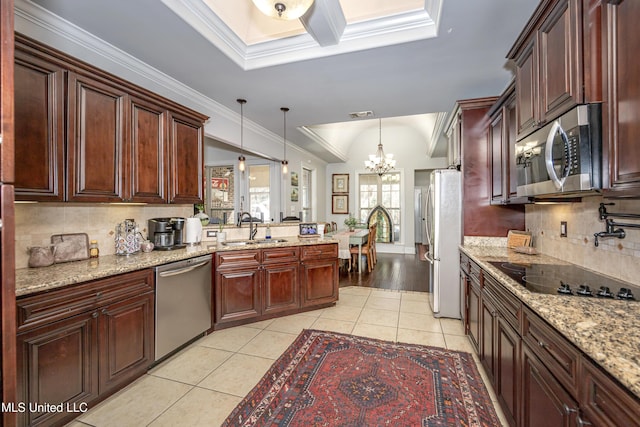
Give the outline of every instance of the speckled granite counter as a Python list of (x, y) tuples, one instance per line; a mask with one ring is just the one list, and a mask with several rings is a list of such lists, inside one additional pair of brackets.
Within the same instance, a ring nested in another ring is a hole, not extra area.
[(489, 261), (505, 261), (516, 263), (568, 264), (566, 262), (544, 255), (522, 255), (502, 247), (485, 247), (464, 245), (460, 249), (500, 282), (523, 302), (556, 329), (571, 342), (623, 384), (638, 397), (640, 397), (640, 302), (634, 301), (605, 300), (593, 298), (574, 298), (557, 295), (531, 293), (489, 263)]
[(41, 268), (28, 268), (16, 270), (16, 296), (20, 296), (53, 289), (60, 287), (139, 270), (219, 251), (231, 251), (322, 244), (337, 243), (337, 240), (329, 238), (302, 238), (295, 237), (281, 237), (286, 242), (253, 244), (245, 246), (229, 246), (219, 245), (214, 242), (204, 242), (200, 245), (183, 249), (168, 251), (154, 251), (147, 253), (139, 253), (128, 256), (107, 255), (94, 259), (58, 264)]

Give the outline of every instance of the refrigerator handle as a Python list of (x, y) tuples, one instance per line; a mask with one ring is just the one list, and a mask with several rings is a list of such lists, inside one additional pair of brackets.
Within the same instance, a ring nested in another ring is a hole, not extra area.
[(429, 263), (433, 265), (435, 260), (429, 255), (429, 253), (427, 253), (426, 255), (425, 253), (425, 258)]

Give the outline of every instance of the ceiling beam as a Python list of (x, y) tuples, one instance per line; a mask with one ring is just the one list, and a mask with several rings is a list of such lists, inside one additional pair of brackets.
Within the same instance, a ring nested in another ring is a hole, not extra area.
[(311, 7), (300, 19), (307, 32), (317, 41), (320, 46), (330, 46), (338, 44), (346, 27), (346, 19), (340, 5), (339, 0), (315, 0)]

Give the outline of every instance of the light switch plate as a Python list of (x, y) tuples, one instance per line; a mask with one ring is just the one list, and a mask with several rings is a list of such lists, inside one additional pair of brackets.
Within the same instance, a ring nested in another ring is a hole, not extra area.
[(567, 237), (567, 222), (565, 221), (561, 221), (560, 232), (560, 237)]

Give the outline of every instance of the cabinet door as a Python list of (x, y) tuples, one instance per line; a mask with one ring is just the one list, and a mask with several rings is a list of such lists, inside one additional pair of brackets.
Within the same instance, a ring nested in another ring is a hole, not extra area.
[(504, 134), (503, 129), (504, 122), (502, 114), (502, 108), (490, 124), (489, 148), (491, 159), (490, 167), (491, 169), (491, 204), (503, 204), (506, 198), (505, 197), (503, 180), (504, 170), (504, 164), (505, 160), (503, 156), (503, 138)]
[[(32, 403), (42, 404), (46, 403), (55, 404), (65, 403), (71, 405), (91, 402), (98, 396), (98, 371), (97, 322), (98, 312), (94, 311), (62, 320), (17, 336), (17, 345), (18, 401), (27, 404)], [(72, 414), (70, 418), (67, 413), (27, 411), (19, 414), (19, 425), (27, 425), (52, 424), (56, 421), (72, 418), (78, 414)]]
[(640, 64), (636, 54), (640, 49), (640, 29), (638, 25), (638, 16), (640, 16), (640, 2), (631, 0), (605, 2), (603, 13), (603, 21), (606, 27), (605, 35), (607, 42), (603, 48), (608, 49), (608, 55), (604, 55), (608, 96), (608, 102), (604, 104), (603, 114), (608, 122), (608, 129), (605, 137), (609, 142), (609, 162), (610, 188), (615, 191), (611, 196), (640, 196), (640, 121), (637, 114), (637, 106), (640, 102)]
[(582, 74), (582, 51), (581, 2), (577, 0), (560, 0), (542, 24), (539, 32), (540, 54), (539, 96), (540, 104), (540, 122), (544, 123), (557, 117), (582, 101), (582, 87), (583, 81)]
[(125, 200), (123, 180), (124, 165), (126, 118), (126, 93), (123, 89), (106, 84), (88, 77), (70, 72), (68, 80), (68, 119), (69, 123), (68, 132), (67, 154), (68, 184), (67, 195), (69, 201), (104, 202), (117, 202)]
[(125, 300), (100, 309), (99, 326), (99, 364), (100, 368), (99, 383), (99, 390), (101, 394), (124, 385), (140, 375), (144, 374), (154, 359), (154, 293), (147, 294)]
[(480, 314), (481, 336), (479, 357), (492, 384), (495, 384), (495, 350), (494, 341), (496, 337), (496, 324), (497, 312), (495, 302), (484, 291), (481, 300), (481, 310)]
[(15, 56), (15, 141), (15, 157), (19, 166), (15, 171), (15, 200), (50, 201), (63, 201), (64, 197), (64, 71), (61, 67), (32, 56), (17, 49)]
[(301, 262), (302, 307), (304, 307), (337, 301), (338, 297), (338, 263), (337, 259), (321, 259), (319, 260), (308, 260)]
[(261, 313), (260, 300), (260, 269), (256, 267), (255, 268), (241, 269), (218, 270), (215, 274), (215, 323), (218, 324), (228, 323), (239, 320), (244, 320), (258, 317)]
[(523, 358), (522, 427), (571, 427), (576, 425), (577, 405), (575, 401), (554, 378), (541, 362), (535, 357), (535, 353), (525, 344), (523, 348)]
[(300, 286), (298, 278), (299, 265), (297, 261), (292, 263), (271, 265), (264, 265), (263, 292), (262, 298), (263, 306), (263, 314), (274, 313), (292, 309), (296, 309), (300, 307), (299, 288)]
[(203, 137), (204, 133), (203, 124), (177, 115), (172, 114), (170, 118), (170, 156), (171, 160), (170, 179), (171, 181), (169, 203), (203, 203), (203, 175), (204, 171), (203, 154)]
[(517, 117), (517, 123), (518, 137), (523, 137), (530, 133), (538, 124), (537, 120), (538, 114), (537, 98), (538, 68), (537, 40), (535, 34), (517, 59), (515, 59), (516, 69), (515, 77), (516, 81)]
[(516, 332), (502, 316), (498, 316), (496, 320), (495, 331), (496, 336), (495, 341), (494, 384), (494, 389), (499, 400), (505, 416), (510, 426), (515, 426), (519, 417), (519, 383), (520, 373), (519, 369), (520, 363), (520, 337)]
[(168, 168), (167, 123), (167, 110), (149, 102), (136, 98), (132, 98), (130, 106), (131, 120), (131, 136), (129, 174), (125, 175), (128, 179), (127, 188), (130, 192), (128, 199), (134, 202), (167, 203)]
[(468, 331), (470, 340), (475, 349), (476, 353), (480, 354), (479, 348), (480, 332), (480, 286), (472, 278), (469, 283), (468, 302)]

